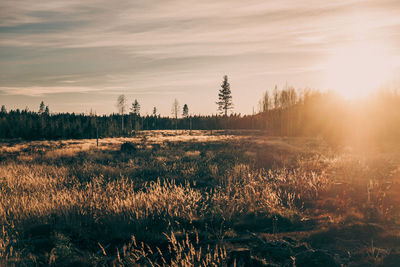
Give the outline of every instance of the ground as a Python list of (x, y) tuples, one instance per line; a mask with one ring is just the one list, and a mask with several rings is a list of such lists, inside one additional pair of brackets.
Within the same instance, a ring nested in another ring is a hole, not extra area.
[(397, 146), (389, 145), (365, 149), (326, 144), (321, 138), (272, 137), (256, 131), (195, 131), (191, 134), (183, 131), (150, 131), (131, 138), (100, 139), (97, 147), (96, 140), (24, 141), (4, 141), (0, 143), (0, 218), (3, 228), (0, 234), (0, 254), (2, 265), (127, 266), (134, 265), (217, 266), (295, 266), (396, 266), (400, 260), (400, 151)]

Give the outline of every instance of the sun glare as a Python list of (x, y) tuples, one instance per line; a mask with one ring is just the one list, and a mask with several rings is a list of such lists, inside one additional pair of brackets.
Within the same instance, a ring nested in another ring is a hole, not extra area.
[(325, 86), (329, 89), (336, 91), (346, 98), (356, 98), (365, 96), (387, 83), (392, 79), (395, 66), (393, 58), (387, 51), (384, 46), (368, 44), (358, 44), (351, 46), (343, 47), (335, 49), (330, 57), (323, 66), (325, 71)]

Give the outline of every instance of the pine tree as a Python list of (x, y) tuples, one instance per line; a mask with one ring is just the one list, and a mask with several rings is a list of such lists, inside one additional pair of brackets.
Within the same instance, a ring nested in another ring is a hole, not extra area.
[(157, 116), (157, 111), (156, 107), (153, 107), (153, 116)]
[(38, 113), (39, 114), (41, 115), (42, 114), (45, 112), (45, 106), (44, 101), (41, 101)]
[(136, 98), (132, 104), (131, 111), (131, 113), (137, 116), (140, 116), (140, 108), (141, 108), (139, 103)]
[(2, 104), (0, 113), (2, 114), (6, 114), (7, 112), (5, 105), (3, 105)]
[(228, 110), (233, 109), (232, 97), (230, 88), (230, 84), (229, 84), (227, 75), (226, 75), (222, 78), (224, 79), (222, 84), (221, 85), (221, 89), (219, 90), (218, 99), (220, 100), (215, 103), (218, 105), (218, 109), (220, 112), (220, 113), (225, 115), (226, 116), (227, 116)]
[(189, 110), (187, 104), (184, 104), (183, 109), (182, 116), (186, 118), (186, 116), (187, 118), (189, 114)]

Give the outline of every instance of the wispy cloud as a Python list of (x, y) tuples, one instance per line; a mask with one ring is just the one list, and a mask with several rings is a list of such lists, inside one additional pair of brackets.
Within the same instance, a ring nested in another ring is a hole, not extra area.
[(72, 93), (75, 92), (90, 92), (97, 91), (97, 90), (91, 87), (74, 86), (62, 87), (50, 87), (34, 86), (28, 87), (30, 86), (22, 87), (1, 87), (0, 85), (0, 92), (4, 95), (13, 95), (36, 96), (42, 96), (46, 94)]
[[(236, 77), (238, 86), (246, 84), (253, 90), (254, 94), (243, 93), (238, 89), (235, 93), (243, 99), (243, 106), (256, 101), (262, 89), (260, 85), (243, 80), (266, 73), (264, 80), (259, 80), (264, 87), (281, 82), (283, 77), (298, 86), (314, 85), (319, 86), (317, 77), (311, 75), (320, 71), (320, 61), (337, 46), (357, 40), (380, 40), (392, 46), (394, 55), (400, 54), (400, 2), (396, 0), (367, 1), (363, 0), (334, 0), (322, 4), (320, 0), (248, 1), (232, 0), (228, 1), (162, 0), (121, 0), (117, 2), (104, 0), (81, 1), (76, 0), (62, 1), (47, 0), (36, 2), (13, 0), (2, 0), (0, 7), (0, 83), (7, 94), (45, 95), (54, 92), (87, 92), (101, 90), (100, 94), (120, 92), (115, 88), (126, 88), (125, 92), (141, 94), (145, 92), (181, 92), (193, 95), (200, 90), (212, 93), (218, 85), (217, 78), (226, 73)], [(216, 100), (210, 98), (202, 113), (208, 111)], [(298, 75), (305, 72), (310, 73), (306, 78)]]

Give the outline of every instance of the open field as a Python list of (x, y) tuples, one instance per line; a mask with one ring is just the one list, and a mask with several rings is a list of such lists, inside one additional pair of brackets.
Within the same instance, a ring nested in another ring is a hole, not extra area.
[(235, 262), (240, 266), (396, 266), (400, 261), (400, 150), (395, 147), (357, 150), (350, 147), (331, 147), (322, 140), (313, 138), (289, 138), (264, 136), (261, 132), (211, 132), (194, 131), (193, 135), (180, 131), (151, 131), (134, 138), (119, 138), (101, 139), (98, 148), (95, 140), (78, 140), (19, 142), (0, 142), (0, 216), (2, 227), (0, 234), (0, 256), (2, 265), (111, 266), (164, 266), (230, 266)]

